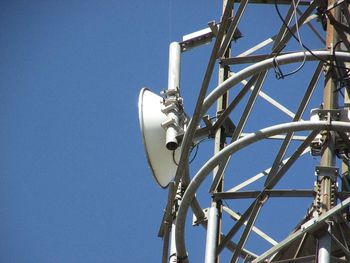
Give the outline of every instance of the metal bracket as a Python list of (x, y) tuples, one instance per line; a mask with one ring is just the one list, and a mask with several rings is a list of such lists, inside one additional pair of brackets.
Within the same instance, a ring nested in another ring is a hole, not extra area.
[(215, 21), (211, 21), (207, 23), (209, 24), (208, 25), (212, 32), (215, 37), (217, 36), (218, 32), (218, 26)]
[(173, 126), (178, 132), (182, 131), (182, 130), (178, 123), (177, 124), (177, 120), (174, 118), (168, 118), (167, 120), (162, 123), (161, 122), (161, 126), (164, 130), (165, 129), (170, 126)]
[(161, 111), (166, 114), (167, 114), (171, 111), (178, 111), (178, 107), (175, 103), (171, 103), (165, 104), (164, 102), (164, 107), (161, 108)]
[(202, 119), (206, 126), (206, 127), (210, 127), (211, 128), (213, 126), (210, 118), (209, 115), (205, 115)]
[(317, 114), (319, 119), (320, 120), (333, 121), (337, 121), (341, 120), (342, 112), (342, 110), (336, 109), (327, 110), (321, 109), (314, 109), (312, 112), (312, 114)]
[(336, 182), (338, 174), (339, 174), (339, 169), (336, 167), (320, 166), (316, 166), (315, 169), (315, 175), (320, 179), (323, 177), (327, 177), (331, 179), (334, 182)]
[(166, 99), (173, 96), (179, 97), (179, 87), (176, 87), (176, 89), (170, 89), (172, 90), (166, 89), (161, 91), (161, 95), (165, 98), (163, 99)]
[(217, 32), (217, 30), (212, 31), (214, 27), (218, 27), (214, 24), (210, 24), (210, 26), (204, 29), (191, 33), (187, 35), (183, 36), (183, 40), (184, 41), (180, 42), (181, 47), (181, 51), (184, 52), (192, 48), (206, 44), (210, 43), (212, 39), (214, 36), (214, 31)]
[(305, 223), (301, 225), (300, 229), (301, 229), (302, 232), (306, 231), (310, 226), (316, 224), (317, 222), (316, 218), (313, 218), (311, 219)]
[(311, 143), (310, 145), (311, 149), (311, 154), (314, 156), (319, 156), (321, 155), (322, 147), (324, 140), (321, 134), (318, 134)]
[[(183, 38), (182, 42), (180, 42), (181, 47), (181, 51), (184, 52), (196, 47), (210, 43), (214, 37), (218, 34), (220, 23), (215, 23), (215, 21), (211, 21), (208, 23), (208, 27), (203, 29), (183, 36)], [(237, 28), (234, 34), (233, 39), (236, 40), (242, 37), (242, 34)]]
[(195, 214), (193, 214), (193, 218), (192, 223), (193, 226), (197, 226), (207, 221), (208, 219), (209, 208), (205, 208), (204, 210), (203, 208), (204, 217), (202, 218), (197, 218)]
[[(330, 125), (332, 121), (349, 121), (349, 111), (346, 109), (333, 109), (329, 110), (319, 109), (314, 109), (312, 110), (311, 111), (311, 115), (310, 120), (315, 121), (328, 121)], [(320, 156), (322, 151), (322, 146), (327, 136), (327, 132), (323, 131), (315, 137), (310, 146), (311, 148), (311, 154), (314, 156)], [(337, 148), (341, 149), (345, 148), (339, 139), (338, 138), (337, 143), (339, 147)]]

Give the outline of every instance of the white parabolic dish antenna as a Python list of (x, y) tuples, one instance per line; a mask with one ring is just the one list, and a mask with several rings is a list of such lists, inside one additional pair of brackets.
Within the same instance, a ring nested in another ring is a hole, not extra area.
[(139, 115), (139, 119), (143, 142), (148, 162), (154, 177), (157, 182), (161, 187), (166, 188), (175, 175), (177, 168), (176, 162), (178, 162), (181, 149), (179, 146), (175, 152), (166, 149), (166, 130), (160, 125), (167, 120), (167, 116), (162, 112), (163, 98), (155, 94), (146, 88), (143, 88), (140, 92), (138, 105)]

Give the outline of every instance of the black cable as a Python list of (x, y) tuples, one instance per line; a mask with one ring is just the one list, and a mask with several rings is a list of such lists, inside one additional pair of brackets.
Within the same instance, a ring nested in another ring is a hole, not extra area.
[[(292, 31), (282, 16), (279, 9), (277, 4), (277, 0), (274, 0), (274, 5), (277, 13), (280, 19), (288, 31), (295, 40), (298, 41), (298, 39)], [(323, 59), (312, 52), (305, 44), (301, 43), (304, 49), (305, 48), (313, 57), (329, 66), (332, 66), (332, 64), (326, 60)], [(338, 67), (344, 69), (349, 70), (349, 68), (345, 67)]]
[(340, 75), (343, 75), (340, 73), (340, 69), (344, 69), (344, 67), (339, 66), (339, 60), (338, 62), (337, 58), (335, 54), (335, 50), (336, 51), (339, 44), (343, 43), (343, 41), (339, 40), (341, 41), (339, 41), (334, 45), (333, 52), (333, 60), (334, 58), (335, 65), (338, 70), (339, 78), (343, 79), (347, 79), (346, 80), (350, 77), (349, 73), (350, 69), (345, 67), (346, 74), (345, 77)]
[(205, 138), (203, 139), (202, 139), (194, 145), (190, 151), (190, 155), (194, 149), (196, 149), (194, 155), (190, 161), (189, 162), (190, 165), (195, 159), (197, 155), (199, 147), (199, 145), (203, 142), (207, 140), (209, 140), (209, 138)]
[(178, 166), (180, 165), (176, 162), (175, 157), (175, 151), (174, 149), (172, 153), (173, 161), (174, 162), (176, 166)]
[(282, 70), (279, 65), (276, 59), (279, 55), (281, 51), (285, 48), (285, 44), (276, 54), (273, 58), (273, 68), (275, 73), (275, 77), (278, 79), (283, 79), (285, 75), (283, 74)]
[[(277, 0), (274, 0), (274, 5), (277, 13), (280, 19), (288, 31), (295, 40), (298, 41), (298, 39), (292, 31), (286, 22), (281, 14), (277, 4)], [(329, 64), (329, 62), (319, 57), (312, 52), (307, 46), (302, 43), (303, 48), (304, 48), (313, 56), (317, 59), (327, 64)]]
[(339, 83), (339, 87), (334, 91), (337, 92), (339, 91), (342, 96), (343, 97), (344, 97), (344, 93), (342, 92), (342, 88), (347, 87), (346, 82), (350, 77), (348, 68), (346, 68), (345, 73), (345, 74), (342, 73), (340, 69), (344, 69), (343, 68), (339, 66), (339, 62), (336, 57), (335, 52), (337, 49), (338, 45), (339, 45), (344, 41), (339, 41), (334, 45), (333, 52), (333, 58), (335, 66), (335, 67), (337, 70), (337, 77), (336, 79)]
[[(283, 73), (276, 59), (277, 57), (280, 53), (285, 47), (285, 45), (280, 49), (274, 57), (273, 60), (273, 64), (276, 78), (278, 79), (282, 79), (288, 76), (295, 74), (303, 68), (305, 64), (306, 60), (306, 54), (304, 46), (301, 40), (297, 19), (296, 15), (297, 11), (296, 9), (298, 4), (295, 4), (295, 1), (293, 0), (294, 14), (294, 15), (296, 26), (298, 37), (296, 37), (293, 33), (294, 38), (296, 39), (300, 46), (303, 50), (304, 54), (303, 60), (299, 66), (299, 67), (292, 71), (286, 74)], [(277, 6), (277, 12), (279, 15), (284, 25), (289, 29), (289, 28), (287, 24), (282, 17), (279, 11), (277, 4), (275, 0), (275, 7)]]
[(338, 80), (339, 80), (341, 75), (342, 75), (338, 66), (339, 65), (337, 59), (335, 55), (335, 52), (339, 44), (343, 42), (341, 41), (339, 41), (334, 45), (332, 54), (334, 61), (337, 71), (338, 74), (337, 78), (338, 76)]
[(196, 150), (193, 157), (192, 158), (189, 162), (190, 165), (195, 159), (197, 155), (199, 147), (199, 143), (198, 143), (191, 149), (190, 153), (190, 155), (195, 147), (196, 149)]
[[(209, 138), (205, 138), (203, 139), (198, 142), (193, 146), (192, 147), (190, 151), (190, 155), (194, 149), (196, 149), (194, 155), (189, 162), (190, 165), (193, 162), (197, 156), (199, 148), (199, 144), (207, 140), (209, 140)], [(175, 158), (175, 154), (176, 150), (174, 150), (173, 152), (172, 150), (172, 155), (173, 161), (176, 166), (180, 166), (179, 165)]]
[(282, 79), (288, 76), (294, 75), (296, 73), (304, 67), (306, 59), (306, 54), (305, 49), (303, 46), (300, 35), (299, 30), (297, 15), (297, 7), (299, 3), (297, 4), (296, 5), (295, 0), (292, 0), (294, 9), (294, 16), (295, 24), (297, 32), (298, 37), (295, 37), (300, 46), (303, 50), (304, 55), (303, 60), (299, 66), (299, 67), (292, 71), (286, 74), (283, 74), (282, 70), (280, 67), (276, 58), (279, 54), (286, 46), (286, 45), (283, 46), (275, 56), (273, 60), (274, 69), (275, 69), (276, 78), (278, 79)]

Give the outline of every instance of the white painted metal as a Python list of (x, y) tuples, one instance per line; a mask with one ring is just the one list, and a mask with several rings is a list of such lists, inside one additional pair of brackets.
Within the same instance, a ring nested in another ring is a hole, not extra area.
[(175, 240), (175, 235), (176, 221), (174, 221), (172, 225), (171, 232), (171, 243), (169, 259), (169, 263), (176, 263), (177, 261), (177, 256)]
[[(257, 227), (253, 226), (252, 231), (254, 232), (261, 237), (271, 244), (273, 245), (277, 245), (279, 243), (272, 238)], [(236, 220), (238, 220), (242, 217), (240, 215), (228, 208), (224, 206), (223, 209), (226, 213), (227, 213), (233, 218)], [(244, 225), (248, 224), (246, 223), (248, 222), (244, 222)]]
[(293, 131), (293, 132), (305, 130), (329, 130), (342, 131), (350, 129), (350, 123), (334, 121), (330, 123), (326, 121), (310, 122), (312, 121), (305, 121), (303, 122), (295, 122), (282, 124), (266, 128), (254, 134), (243, 137), (229, 145), (217, 154), (215, 155), (205, 164), (202, 167), (194, 177), (188, 187), (184, 195), (178, 211), (176, 230), (176, 244), (178, 256), (183, 257), (187, 256), (186, 248), (186, 244), (184, 236), (185, 221), (188, 210), (196, 192), (204, 180), (215, 167), (224, 159), (247, 146), (253, 143), (264, 139), (274, 135)]
[[(258, 93), (260, 97), (293, 119), (294, 122), (270, 127), (251, 134), (240, 135), (244, 125), (237, 125), (235, 133), (227, 132), (225, 136), (234, 138), (227, 147), (221, 147), (208, 162), (204, 164), (191, 181), (189, 175), (188, 157), (200, 120), (221, 96), (240, 83), (247, 84), (246, 79), (250, 78), (251, 83), (256, 83), (252, 77), (280, 65), (309, 61), (319, 61), (319, 69), (322, 62), (326, 73), (328, 64), (334, 63), (339, 72), (342, 66), (337, 66), (338, 62), (350, 61), (350, 53), (330, 50), (317, 50), (306, 52), (307, 47), (303, 46), (299, 33), (299, 27), (307, 23), (318, 38), (323, 42), (323, 38), (309, 22), (321, 15), (312, 14), (322, 0), (311, 1), (307, 8), (304, 12), (298, 10), (297, 3), (293, 0), (289, 10), (289, 14), (295, 14), (295, 26), (288, 13), (278, 34), (247, 50), (231, 60), (232, 64), (260, 62), (250, 65), (236, 73), (231, 72), (225, 75), (224, 80), (204, 100), (216, 60), (221, 60), (221, 66), (226, 66), (230, 64), (229, 56), (225, 58), (223, 54), (231, 41), (231, 36), (223, 40), (223, 35), (229, 31), (233, 34), (236, 24), (232, 23), (232, 19), (238, 20), (243, 13), (246, 1), (240, 1), (241, 11), (236, 12), (235, 16), (229, 15), (232, 11), (234, 1), (228, 0), (219, 28), (215, 27), (213, 31), (209, 28), (184, 36), (184, 41), (190, 42), (195, 40), (202, 44), (208, 42), (215, 35), (216, 39), (194, 112), (188, 129), (183, 138), (183, 149), (180, 165), (172, 171), (172, 176), (176, 175), (174, 181), (175, 185), (185, 181), (188, 186), (180, 206), (176, 220), (171, 232), (171, 253), (170, 262), (188, 263), (184, 232), (186, 215), (190, 206), (197, 216), (198, 210), (202, 212), (195, 196), (197, 190), (209, 173), (219, 168), (224, 171), (226, 167), (225, 160), (229, 159), (234, 153), (257, 141), (265, 139), (285, 139), (288, 143), (282, 145), (272, 167), (248, 179), (226, 192), (237, 191), (247, 186), (270, 173), (266, 181), (263, 189), (254, 191), (259, 194), (254, 203), (260, 205), (255, 213), (248, 209), (241, 215), (237, 214), (230, 209), (223, 207), (237, 222), (227, 234), (225, 242), (218, 241), (217, 237), (221, 235), (218, 231), (218, 226), (221, 222), (221, 214), (215, 206), (210, 207), (207, 220), (202, 216), (198, 216), (200, 222), (207, 230), (205, 263), (213, 263), (226, 245), (234, 253), (231, 262), (237, 262), (239, 256), (244, 258), (244, 262), (264, 262), (275, 257), (286, 257), (280, 262), (289, 260), (290, 254), (284, 252), (290, 248), (294, 248), (292, 243), (302, 236), (306, 237), (309, 231), (317, 231), (316, 228), (328, 218), (337, 213), (350, 202), (348, 197), (345, 202), (322, 214), (317, 214), (317, 205), (313, 207), (312, 219), (300, 226), (289, 236), (279, 243), (254, 226), (259, 210), (269, 197), (267, 193), (275, 186), (285, 173), (302, 154), (310, 151), (308, 147), (317, 133), (320, 138), (321, 133), (341, 131), (340, 135), (350, 130), (350, 122), (349, 111), (343, 111), (339, 122), (337, 121), (320, 119), (317, 114), (312, 114), (311, 121), (305, 121), (301, 119), (305, 109), (299, 110), (295, 114), (283, 105), (262, 91)], [(179, 90), (180, 74), (180, 52), (186, 50), (184, 43), (171, 43), (169, 57), (169, 73), (168, 88), (166, 92), (167, 106), (175, 100)], [(166, 144), (169, 150), (178, 145), (177, 139), (179, 116), (174, 107), (169, 111), (164, 112), (167, 118), (163, 123), (166, 130)], [(259, 256), (252, 253), (244, 254), (245, 250), (244, 245), (251, 230), (272, 244), (272, 248)], [(329, 263), (332, 251), (330, 234), (317, 238), (319, 242), (316, 250), (318, 262)], [(286, 53), (283, 48), (292, 37), (293, 31), (298, 37), (302, 52)], [(283, 160), (289, 141), (291, 137), (304, 142), (290, 158)], [(273, 44), (272, 53), (244, 58), (270, 44)], [(292, 256), (297, 259), (308, 244), (301, 242)], [(166, 173), (154, 173), (157, 181), (161, 178), (165, 180), (162, 187), (174, 178), (170, 176), (164, 177)], [(232, 243), (236, 234), (243, 224), (247, 226), (237, 244)], [(226, 111), (221, 117), (212, 130), (214, 134), (231, 111)], [(311, 130), (311, 136), (293, 136), (293, 132)], [(217, 193), (210, 191), (213, 195), (218, 197), (225, 190), (221, 189)], [(304, 99), (309, 97), (305, 94), (301, 106), (306, 107), (308, 103)], [(245, 121), (249, 115), (250, 111), (245, 112), (242, 117)], [(220, 178), (220, 173), (214, 173), (214, 180)], [(255, 86), (248, 85), (253, 92)], [(316, 255), (309, 255), (307, 261)], [(297, 10), (300, 15), (299, 20), (296, 15)], [(174, 161), (167, 157), (174, 166)], [(247, 106), (252, 105), (249, 100)]]
[(193, 32), (189, 34), (183, 36), (182, 41), (188, 41), (195, 40), (200, 37), (203, 37), (204, 35), (211, 34), (212, 32), (211, 28), (207, 27), (209, 28), (207, 28)]
[(208, 222), (207, 231), (206, 242), (205, 259), (205, 263), (214, 263), (216, 258), (216, 251), (217, 243), (216, 244), (217, 237), (216, 239), (218, 229), (218, 225), (217, 223), (219, 218), (218, 217), (218, 209), (213, 206), (209, 208), (208, 217)]
[(173, 178), (177, 168), (175, 161), (179, 159), (180, 148), (176, 149), (173, 159), (173, 152), (168, 150), (165, 146), (166, 138), (166, 131), (161, 127), (161, 123), (165, 122), (168, 118), (162, 111), (163, 104), (162, 103), (164, 99), (145, 88), (140, 91), (138, 106), (139, 112), (139, 119), (143, 141), (144, 146), (148, 163), (155, 179), (161, 187), (165, 188)]
[[(240, 190), (247, 186), (264, 177), (267, 176), (271, 169), (271, 167), (267, 169), (250, 178), (236, 186), (228, 190), (227, 192), (235, 192)], [(304, 155), (306, 153), (310, 152), (310, 148), (308, 148), (300, 155)], [(288, 158), (287, 158), (282, 161), (282, 164), (284, 164), (290, 159)]]
[(167, 116), (167, 120), (163, 124), (163, 126), (166, 130), (166, 141), (165, 146), (170, 150), (175, 150), (178, 146), (178, 142), (176, 137), (180, 130), (179, 119), (180, 119), (177, 99), (179, 96), (180, 74), (180, 64), (181, 48), (179, 43), (175, 42), (170, 44), (169, 51), (169, 58), (168, 81), (168, 87), (166, 93), (166, 102), (170, 102), (165, 108), (169, 110), (164, 111)]
[(331, 240), (330, 236), (326, 234), (320, 238), (319, 239), (318, 246), (319, 244), (318, 251), (318, 263), (330, 263), (330, 258), (331, 244)]
[[(268, 95), (264, 92), (260, 90), (258, 94), (261, 98), (265, 100), (273, 106), (277, 108), (277, 109), (281, 111), (292, 118), (294, 118), (295, 114), (290, 110), (274, 99)], [(245, 79), (240, 82), (244, 85), (245, 85), (248, 83)], [(232, 72), (231, 71), (231, 76), (235, 76), (236, 73)], [(253, 90), (255, 86), (253, 86), (249, 89), (252, 90)]]
[(247, 78), (258, 73), (273, 67), (274, 59), (280, 65), (288, 64), (303, 61), (305, 56), (307, 61), (317, 60), (314, 56), (323, 59), (327, 59), (336, 57), (340, 61), (350, 61), (350, 54), (347, 52), (335, 52), (334, 57), (332, 52), (328, 51), (313, 51), (313, 55), (309, 52), (297, 52), (278, 56), (275, 58), (270, 58), (254, 64), (243, 69), (232, 76), (218, 86), (208, 95), (204, 101), (202, 108), (202, 116), (206, 113), (211, 106), (215, 103), (215, 101), (232, 87)]

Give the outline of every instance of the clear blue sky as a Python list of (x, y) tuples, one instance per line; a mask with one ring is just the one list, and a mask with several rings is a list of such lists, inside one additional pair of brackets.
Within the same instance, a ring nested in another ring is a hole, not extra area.
[[(156, 185), (147, 167), (140, 135), (137, 112), (138, 91), (145, 85), (157, 93), (167, 86), (168, 45), (172, 41), (179, 41), (183, 35), (206, 27), (207, 22), (220, 19), (221, 1), (161, 1), (20, 1), (12, 0), (0, 2), (0, 212), (0, 262), (26, 263), (37, 262), (159, 262), (161, 257), (161, 240), (157, 238), (158, 229), (168, 193)], [(210, 46), (201, 48), (192, 55), (184, 54), (183, 61), (184, 99), (190, 113), (209, 56)], [(264, 39), (257, 31), (255, 37), (260, 41)]]

